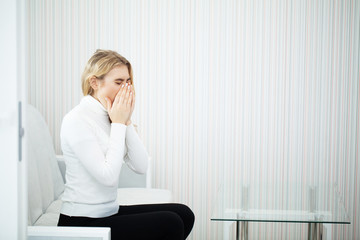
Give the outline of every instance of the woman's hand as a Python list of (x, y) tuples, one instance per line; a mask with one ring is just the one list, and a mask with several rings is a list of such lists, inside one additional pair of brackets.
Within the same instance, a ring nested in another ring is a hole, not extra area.
[(131, 124), (131, 117), (134, 110), (135, 104), (135, 90), (133, 85), (129, 85), (131, 86), (132, 95), (132, 99), (133, 97), (131, 104), (131, 113), (129, 118), (127, 122), (126, 123), (127, 126)]
[(134, 94), (132, 90), (133, 88), (127, 82), (126, 84), (122, 84), (112, 104), (110, 99), (106, 97), (105, 99), (108, 113), (110, 118), (113, 123), (120, 123), (125, 124), (130, 120), (133, 109), (134, 101)]

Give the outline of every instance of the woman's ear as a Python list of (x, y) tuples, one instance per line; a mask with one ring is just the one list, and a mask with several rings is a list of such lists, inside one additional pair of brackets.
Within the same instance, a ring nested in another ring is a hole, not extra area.
[(98, 82), (96, 77), (94, 76), (90, 78), (89, 81), (90, 86), (94, 89), (92, 90), (97, 90), (98, 88)]

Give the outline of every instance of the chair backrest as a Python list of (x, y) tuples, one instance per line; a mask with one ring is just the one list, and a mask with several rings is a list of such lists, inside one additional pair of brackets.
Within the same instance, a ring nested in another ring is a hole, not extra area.
[(28, 174), (28, 217), (28, 224), (33, 225), (36, 220), (45, 212), (49, 205), (61, 195), (64, 190), (64, 183), (56, 159), (53, 142), (47, 125), (44, 119), (38, 110), (34, 107), (28, 104), (26, 108), (25, 136), (27, 144)]
[(138, 174), (136, 173), (132, 170), (125, 164), (123, 164), (123, 165), (120, 172), (118, 188), (143, 188), (147, 187), (147, 178), (146, 174)]

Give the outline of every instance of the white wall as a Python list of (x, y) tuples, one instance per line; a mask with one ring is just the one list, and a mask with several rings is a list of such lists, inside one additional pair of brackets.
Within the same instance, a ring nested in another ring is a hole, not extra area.
[[(191, 239), (220, 239), (222, 235), (220, 225), (209, 221), (215, 192), (220, 183), (233, 181), (236, 188), (243, 182), (268, 181), (303, 181), (314, 183), (321, 181), (337, 181), (352, 221), (350, 226), (335, 226), (332, 232), (335, 239), (360, 239), (359, 221), (360, 181), (359, 150), (360, 146), (359, 39), (359, 24), (360, 2), (355, 0), (335, 1), (273, 1), (199, 0), (169, 1), (165, 0), (147, 1), (134, 0), (70, 1), (31, 1), (29, 7), (30, 67), (28, 100), (43, 113), (53, 134), (57, 152), (61, 153), (59, 141), (59, 130), (62, 118), (81, 98), (80, 75), (87, 60), (97, 48), (114, 49), (129, 59), (134, 66), (137, 101), (134, 119), (140, 127), (141, 136), (154, 162), (153, 186), (173, 190), (176, 201), (188, 204), (196, 213), (196, 223)], [(251, 224), (250, 235), (257, 239), (288, 239), (306, 239), (307, 225)]]

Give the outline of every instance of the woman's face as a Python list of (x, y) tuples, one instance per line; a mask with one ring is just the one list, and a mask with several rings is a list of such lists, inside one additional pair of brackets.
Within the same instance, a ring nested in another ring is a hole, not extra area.
[(106, 108), (106, 104), (105, 97), (107, 97), (113, 102), (120, 88), (122, 83), (131, 83), (131, 81), (128, 69), (126, 65), (122, 65), (112, 69), (111, 71), (107, 73), (103, 79), (97, 80), (98, 82), (98, 88), (95, 92), (94, 97), (97, 98)]

